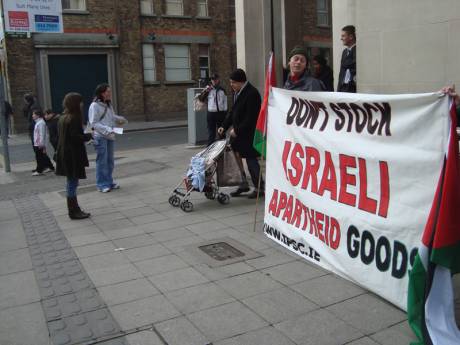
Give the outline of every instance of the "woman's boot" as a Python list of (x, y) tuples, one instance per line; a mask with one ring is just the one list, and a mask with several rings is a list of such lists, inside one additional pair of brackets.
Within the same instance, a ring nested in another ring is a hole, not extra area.
[(89, 213), (83, 212), (80, 208), (76, 197), (68, 197), (67, 199), (68, 213), (70, 219), (74, 219), (75, 220), (88, 218), (90, 215)]

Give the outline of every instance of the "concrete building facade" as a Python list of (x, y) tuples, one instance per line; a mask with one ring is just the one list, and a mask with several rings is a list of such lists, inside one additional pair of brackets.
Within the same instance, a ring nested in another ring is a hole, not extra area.
[(453, 84), (460, 85), (460, 65), (458, 56), (460, 51), (460, 0), (407, 0), (403, 1), (391, 0), (382, 1), (376, 0), (333, 0), (332, 6), (334, 34), (334, 69), (337, 75), (342, 48), (340, 40), (340, 29), (347, 24), (355, 25), (357, 34), (357, 82), (358, 92), (371, 93), (409, 93), (428, 92), (439, 90), (443, 85)]
[(4, 41), (7, 92), (15, 110), (15, 130), (24, 130), (26, 120), (22, 118), (23, 94), (31, 93), (35, 94), (42, 108), (53, 108), (60, 112), (63, 95), (71, 91), (81, 92), (85, 99), (85, 109), (89, 106), (94, 88), (98, 83), (107, 82), (113, 87), (115, 109), (132, 121), (141, 121), (184, 118), (186, 113), (186, 89), (198, 86), (199, 79), (206, 79), (212, 72), (222, 75), (224, 86), (228, 88), (227, 77), (236, 66), (235, 22), (234, 17), (234, 0), (63, 0), (64, 34), (33, 33), (29, 34), (6, 34)]

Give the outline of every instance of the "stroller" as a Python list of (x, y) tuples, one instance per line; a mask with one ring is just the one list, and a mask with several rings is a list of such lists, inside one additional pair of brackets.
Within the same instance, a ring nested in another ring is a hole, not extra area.
[(174, 189), (168, 200), (171, 205), (175, 207), (180, 207), (185, 212), (191, 212), (193, 209), (193, 204), (189, 200), (190, 194), (194, 191), (203, 192), (206, 198), (210, 200), (216, 200), (221, 204), (228, 204), (230, 200), (229, 195), (221, 192), (219, 192), (219, 186), (214, 179), (218, 166), (219, 159), (223, 154), (227, 147), (228, 143), (226, 140), (218, 140), (196, 155), (192, 159), (192, 163), (195, 158), (201, 159), (204, 166), (204, 180), (201, 181), (202, 189), (198, 188), (190, 176), (186, 176)]

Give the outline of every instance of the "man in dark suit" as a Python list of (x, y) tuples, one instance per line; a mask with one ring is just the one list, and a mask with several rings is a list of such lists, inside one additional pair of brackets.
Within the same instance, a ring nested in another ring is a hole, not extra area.
[[(240, 168), (242, 168), (242, 163), (241, 158), (245, 158), (252, 181), (255, 187), (254, 191), (248, 194), (248, 198), (257, 198), (257, 189), (259, 185), (260, 167), (258, 160), (259, 154), (253, 147), (253, 141), (257, 120), (261, 105), (261, 97), (257, 89), (248, 82), (245, 73), (242, 69), (236, 69), (230, 76), (230, 84), (234, 92), (234, 99), (232, 111), (226, 117), (222, 126), (217, 130), (221, 135), (232, 126), (230, 130), (230, 135), (232, 139), (232, 148), (239, 157), (241, 164)], [(231, 193), (231, 196), (237, 196), (250, 190), (245, 175), (243, 174), (245, 181), (237, 190)], [(261, 179), (259, 195), (263, 195), (264, 191), (264, 183)]]
[(346, 48), (343, 51), (341, 61), (340, 71), (337, 89), (338, 92), (349, 92), (356, 93), (356, 35), (355, 28), (353, 25), (349, 25), (342, 28), (341, 39), (343, 43)]

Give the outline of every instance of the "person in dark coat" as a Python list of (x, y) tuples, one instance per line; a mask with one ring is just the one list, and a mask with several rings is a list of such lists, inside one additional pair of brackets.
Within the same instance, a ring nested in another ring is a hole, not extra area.
[[(31, 140), (32, 148), (35, 152), (34, 147), (34, 143), (33, 136), (34, 134), (35, 122), (32, 117), (34, 111), (39, 111), (41, 110), (39, 106), (38, 102), (32, 94), (28, 93), (26, 94), (25, 94), (23, 98), (24, 102), (23, 113), (24, 118), (26, 118), (28, 122), (28, 130), (29, 136)], [(38, 167), (38, 165), (36, 168), (32, 170), (32, 172), (36, 172)]]
[(333, 81), (333, 72), (331, 68), (327, 65), (327, 61), (324, 57), (320, 55), (313, 56), (312, 62), (313, 72), (313, 76), (319, 80), (324, 84), (325, 91), (329, 91), (334, 92)]
[[(253, 141), (257, 120), (261, 105), (261, 97), (257, 89), (248, 82), (245, 73), (242, 69), (236, 69), (230, 76), (230, 84), (234, 92), (234, 102), (232, 110), (226, 117), (222, 126), (218, 129), (218, 133), (222, 135), (226, 131), (232, 126), (229, 133), (232, 140), (231, 145), (234, 151), (239, 155), (241, 164), (240, 168), (242, 168), (242, 163), (241, 158), (245, 158), (252, 181), (255, 187), (254, 191), (248, 195), (248, 198), (257, 198), (257, 187), (259, 186), (260, 166), (258, 162), (259, 153), (253, 147)], [(238, 196), (243, 193), (250, 191), (249, 186), (244, 174), (243, 174), (245, 182), (235, 191), (231, 193), (231, 196)], [(264, 191), (264, 183), (261, 179), (259, 194), (263, 195)]]
[[(8, 133), (9, 135), (9, 131), (10, 117), (13, 116), (13, 111), (12, 107), (9, 102), (5, 100), (4, 103), (4, 115), (6, 131), (7, 137), (9, 138)], [(2, 128), (0, 128), (0, 137), (2, 133), (1, 132)]]
[(288, 77), (284, 85), (284, 89), (290, 90), (305, 91), (324, 91), (325, 87), (321, 81), (311, 76), (308, 69), (308, 56), (307, 52), (303, 46), (297, 46), (293, 48), (288, 57), (288, 66), (289, 72)]
[(68, 214), (71, 219), (81, 219), (88, 218), (90, 214), (82, 211), (79, 206), (77, 199), (77, 189), (79, 179), (86, 179), (85, 167), (89, 166), (87, 154), (85, 146), (85, 142), (90, 141), (92, 137), (91, 133), (85, 134), (83, 131), (83, 126), (82, 105), (83, 99), (80, 94), (71, 92), (67, 94), (64, 98), (63, 104), (64, 112), (60, 118), (58, 124), (58, 135), (56, 175), (67, 176), (67, 182), (66, 186), (67, 198)]
[(349, 25), (342, 28), (341, 39), (345, 47), (342, 53), (340, 70), (338, 83), (337, 90), (339, 92), (345, 92), (356, 93), (357, 89), (356, 88), (356, 33), (354, 25)]

